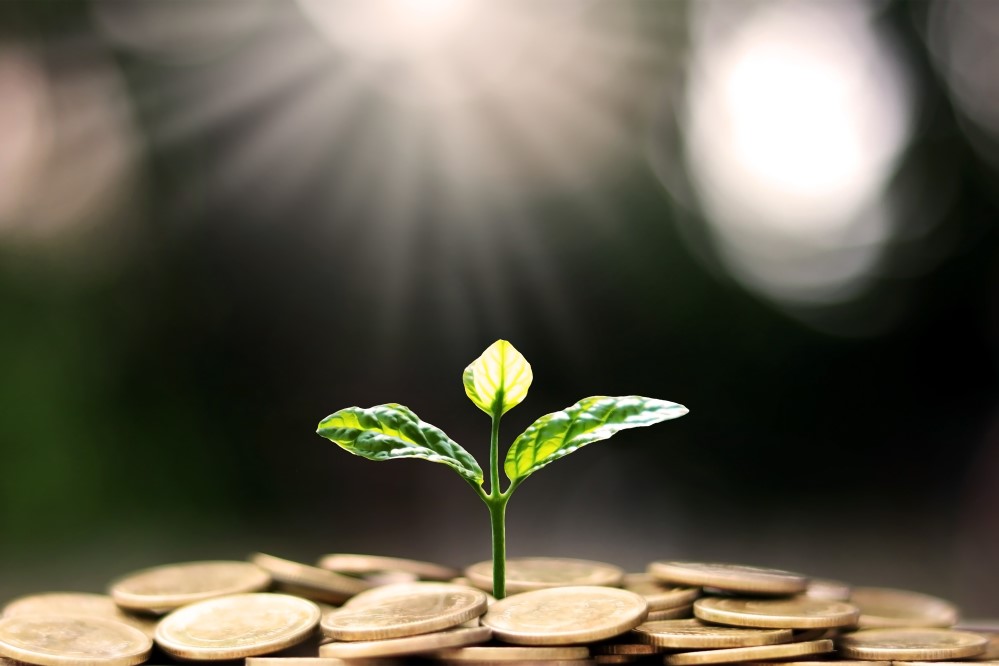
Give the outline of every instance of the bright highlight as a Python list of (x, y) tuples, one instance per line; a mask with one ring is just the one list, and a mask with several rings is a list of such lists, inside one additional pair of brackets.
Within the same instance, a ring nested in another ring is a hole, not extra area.
[(693, 185), (710, 222), (722, 258), (742, 281), (767, 295), (783, 301), (820, 303), (845, 299), (863, 285), (890, 230), (890, 213), (883, 204), (882, 192), (909, 134), (909, 94), (899, 63), (872, 28), (864, 9), (850, 2), (815, 5), (774, 2), (736, 20), (724, 20), (730, 5), (705, 3), (696, 15), (697, 50), (685, 116), (688, 166)]

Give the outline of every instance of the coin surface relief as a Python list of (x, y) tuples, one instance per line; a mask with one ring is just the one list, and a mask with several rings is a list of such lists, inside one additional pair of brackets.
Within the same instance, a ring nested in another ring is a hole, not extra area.
[(837, 641), (837, 648), (842, 656), (855, 659), (927, 661), (937, 661), (975, 657), (984, 654), (988, 646), (988, 639), (981, 635), (968, 632), (937, 628), (889, 628), (867, 629), (843, 635)]
[(164, 651), (178, 658), (200, 660), (228, 660), (269, 653), (297, 644), (312, 635), (320, 620), (321, 612), (317, 605), (310, 601), (289, 595), (266, 593), (250, 593), (217, 598), (191, 604), (175, 611), (164, 618), (157, 627), (156, 642)]
[[(533, 558), (509, 558), (506, 564), (506, 588), (508, 594), (562, 586), (619, 586), (625, 576), (622, 569), (614, 565), (587, 560), (564, 558), (531, 557)], [(492, 574), (493, 570), (492, 561), (484, 561), (469, 566), (465, 571), (466, 577), (479, 588), (491, 592), (493, 588)]]
[(7, 617), (22, 615), (79, 615), (104, 617), (122, 622), (138, 629), (151, 638), (154, 634), (158, 618), (154, 616), (127, 613), (118, 606), (110, 596), (98, 594), (71, 592), (48, 592), (20, 597), (9, 602), (0, 612), (0, 616)]
[(126, 576), (111, 584), (110, 595), (121, 608), (150, 612), (162, 612), (201, 600), (232, 594), (258, 591), (267, 588), (271, 582), (271, 577), (259, 567), (249, 562), (231, 561), (207, 561), (166, 565), (143, 570)]
[(851, 601), (860, 608), (859, 627), (864, 628), (920, 627), (950, 627), (958, 622), (959, 616), (957, 608), (948, 601), (921, 593), (891, 588), (867, 587), (859, 587), (852, 590)]
[(837, 627), (855, 625), (860, 613), (857, 607), (849, 603), (799, 596), (790, 598), (768, 599), (709, 597), (694, 602), (694, 615), (705, 621), (730, 625), (752, 627), (801, 629)]
[(834, 645), (830, 639), (816, 641), (800, 642), (748, 647), (701, 650), (669, 654), (664, 657), (664, 665), (669, 666), (698, 666), (704, 664), (718, 664), (762, 660), (785, 660), (803, 656), (827, 653), (833, 651)]
[(456, 627), (482, 615), (488, 606), (487, 595), (480, 590), (450, 583), (411, 583), (381, 587), (361, 594), (339, 610), (330, 613), (323, 618), (322, 629), (327, 637), (347, 641), (398, 638)]
[(563, 645), (601, 640), (622, 634), (639, 625), (648, 616), (647, 603), (640, 595), (621, 589), (597, 586), (574, 586), (537, 590), (509, 596), (493, 604), (482, 620), (482, 624), (491, 628), (496, 636), (506, 642), (525, 645)]
[(139, 630), (116, 620), (97, 616), (67, 615), (22, 615), (0, 618), (0, 656), (26, 663), (42, 666), (74, 666), (80, 664), (98, 664), (102, 666), (132, 666), (146, 661), (152, 648), (152, 640)]
[(447, 581), (460, 575), (458, 570), (451, 567), (434, 563), (402, 558), (372, 555), (334, 553), (321, 557), (318, 564), (322, 568), (344, 573), (367, 575), (373, 575), (385, 572), (404, 572), (426, 580)]
[(708, 625), (694, 619), (647, 622), (635, 628), (634, 633), (640, 640), (659, 647), (680, 649), (684, 648), (697, 649), (759, 646), (792, 642), (793, 632), (788, 629), (763, 629)]
[(396, 657), (421, 654), (447, 648), (454, 648), (483, 643), (491, 639), (492, 631), (486, 627), (461, 627), (403, 637), (368, 641), (333, 641), (322, 645), (319, 650), (320, 656), (347, 659), (363, 659), (377, 657)]
[(648, 564), (648, 572), (657, 579), (674, 584), (711, 587), (726, 591), (766, 595), (786, 595), (803, 593), (807, 590), (808, 580), (805, 576), (782, 570), (737, 564), (678, 561), (656, 561)]

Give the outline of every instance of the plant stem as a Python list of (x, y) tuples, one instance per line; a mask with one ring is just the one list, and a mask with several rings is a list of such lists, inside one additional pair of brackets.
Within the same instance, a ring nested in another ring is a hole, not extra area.
[(492, 498), (497, 498), (501, 496), (499, 473), (499, 427), (502, 414), (492, 414), (492, 422), (490, 442), (490, 475), (491, 483), (489, 496)]
[[(502, 412), (497, 408), (492, 415), (492, 422), (490, 442), (490, 492), (486, 499), (486, 503), (490, 514), (493, 558), (493, 596), (497, 599), (502, 599), (505, 595), (505, 511), (508, 498), (500, 489), (499, 459), (499, 429)], [(502, 406), (502, 395), (498, 402)]]
[(505, 513), (508, 496), (498, 496), (487, 501), (487, 506), (490, 512), (493, 558), (493, 596), (497, 599), (505, 598), (505, 560), (506, 556), (505, 547)]

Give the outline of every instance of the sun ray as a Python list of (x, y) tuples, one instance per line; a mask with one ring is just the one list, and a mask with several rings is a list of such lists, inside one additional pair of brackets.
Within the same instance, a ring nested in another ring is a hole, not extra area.
[(270, 39), (241, 55), (201, 67), (183, 69), (165, 83), (157, 82), (163, 91), (156, 91), (168, 107), (156, 132), (156, 139), (167, 144), (209, 132), (258, 108), (273, 104), (275, 100), (286, 100), (322, 73), (329, 77), (331, 55), (320, 44), (304, 40), (295, 41), (293, 48), (289, 48), (286, 40)]
[[(554, 238), (536, 212), (552, 199), (572, 197), (580, 234), (613, 234), (616, 221), (596, 184), (641, 154), (635, 120), (643, 112), (629, 100), (652, 86), (658, 48), (641, 29), (644, 20), (627, 4), (443, 2), (434, 8), (398, 5), (404, 0), (344, 1), (335, 5), (302, 0), (274, 11), (273, 20), (222, 58), (165, 71), (158, 96), (147, 89), (147, 106), (155, 109), (154, 137), (162, 145), (189, 144), (207, 136), (220, 139), (211, 183), (230, 199), (252, 191), (256, 208), (273, 217), (311, 201), (323, 206), (316, 214), (327, 219), (322, 240), (343, 271), (377, 271), (369, 307), (376, 343), (387, 351), (410, 324), (417, 289), (443, 294), (436, 305), (457, 347), (490, 330), (535, 323), (513, 319), (528, 311), (560, 336), (573, 337), (574, 326), (564, 284), (551, 263), (545, 239)], [(391, 37), (405, 26), (436, 36)]]
[[(302, 83), (302, 89), (296, 92), (294, 105), (283, 105), (261, 118), (248, 139), (233, 148), (220, 175), (225, 189), (233, 193), (266, 185), (265, 191), (277, 206), (289, 203), (289, 198), (300, 194), (304, 185), (322, 180), (322, 175), (316, 171), (328, 154), (336, 150), (339, 138), (357, 121), (358, 110), (354, 102), (357, 79), (348, 72), (337, 78), (325, 77), (320, 70)], [(287, 151), (294, 151), (294, 160), (282, 156)], [(273, 169), (275, 160), (284, 165), (279, 169)]]

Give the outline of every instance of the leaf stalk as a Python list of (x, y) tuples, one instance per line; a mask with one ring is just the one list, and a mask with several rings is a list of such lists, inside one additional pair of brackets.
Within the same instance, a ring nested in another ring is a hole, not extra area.
[(490, 497), (500, 497), (502, 494), (500, 487), (499, 460), (499, 430), (502, 413), (495, 410), (491, 416), (490, 457)]
[(490, 492), (485, 501), (490, 514), (493, 570), (493, 596), (497, 599), (505, 598), (505, 561), (506, 557), (505, 538), (505, 518), (506, 506), (512, 487), (505, 493), (501, 490), (499, 468), (499, 431), (502, 414), (502, 392), (500, 390), (491, 415), (490, 458)]
[(493, 595), (497, 600), (506, 597), (505, 586), (506, 553), (505, 542), (505, 517), (508, 495), (499, 495), (486, 501), (490, 516), (492, 538), (493, 562)]

